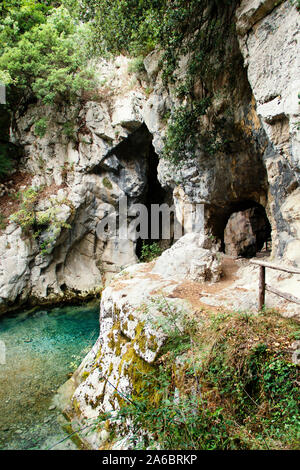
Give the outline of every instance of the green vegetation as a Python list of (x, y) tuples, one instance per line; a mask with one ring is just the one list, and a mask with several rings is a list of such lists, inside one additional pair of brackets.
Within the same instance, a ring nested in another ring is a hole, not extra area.
[(47, 130), (47, 126), (48, 122), (46, 118), (42, 118), (36, 122), (34, 131), (36, 135), (42, 138), (45, 134)]
[(54, 201), (55, 205), (44, 211), (37, 211), (37, 205), (40, 195), (38, 190), (31, 187), (19, 195), (21, 202), (20, 209), (15, 213), (10, 216), (10, 220), (20, 226), (25, 233), (38, 241), (41, 254), (44, 255), (50, 253), (53, 244), (63, 228), (71, 229), (70, 225), (63, 221), (58, 217), (59, 209), (59, 205)]
[(141, 448), (206, 450), (219, 449), (295, 449), (299, 447), (299, 389), (297, 385), (297, 366), (291, 363), (291, 354), (288, 347), (299, 332), (299, 324), (281, 317), (273, 311), (268, 311), (261, 315), (250, 315), (241, 312), (212, 314), (203, 312), (195, 317), (164, 298), (154, 300), (162, 315), (162, 320), (157, 322), (169, 336), (158, 360), (156, 370), (141, 374), (140, 382), (145, 383), (138, 396), (131, 396), (132, 402), (123, 403), (117, 418), (122, 420), (125, 429), (130, 429), (133, 444)]
[(109, 53), (113, 54), (128, 53), (134, 56), (145, 55), (155, 48), (159, 40), (161, 23), (165, 7), (167, 3), (166, 0), (123, 0), (123, 2), (111, 0), (83, 0), (80, 14), (87, 21), (91, 21), (93, 29), (92, 39), (93, 47), (98, 47), (98, 53), (102, 55)]
[(150, 262), (154, 260), (156, 258), (161, 255), (162, 251), (162, 250), (158, 243), (156, 242), (151, 243), (153, 244), (149, 244), (145, 242), (143, 242), (140, 259), (141, 262)]
[(186, 105), (176, 109), (171, 116), (170, 122), (168, 127), (163, 156), (172, 162), (178, 164), (188, 156), (190, 157), (194, 156), (194, 151), (197, 143), (198, 123), (199, 117), (205, 114), (210, 102), (211, 101), (207, 98), (197, 102), (196, 102), (191, 105)]
[(106, 189), (111, 190), (113, 189), (113, 186), (111, 182), (108, 177), (104, 177), (102, 181), (103, 184)]
[[(82, 91), (94, 89), (96, 83), (93, 72), (87, 65), (89, 54), (88, 48), (89, 24), (82, 23), (77, 15), (79, 11), (77, 0), (45, 0), (41, 1), (33, 0), (6, 0), (0, 3), (0, 82), (6, 85), (7, 97), (7, 108), (13, 117), (16, 111), (20, 112), (25, 109), (28, 103), (40, 99), (44, 104), (57, 105), (70, 102), (79, 99)], [(12, 169), (10, 149), (1, 143), (0, 152), (0, 177), (8, 173)], [(36, 136), (44, 137), (47, 127), (46, 118), (41, 118), (35, 125)]]
[(64, 123), (62, 127), (62, 133), (70, 140), (76, 141), (75, 123), (72, 121), (68, 121)]
[(4, 230), (6, 227), (6, 219), (4, 215), (0, 212), (0, 230)]
[[(186, 92), (191, 93), (195, 74), (200, 72), (204, 74), (212, 67), (212, 73), (223, 64), (225, 40), (228, 35), (228, 20), (231, 20), (237, 0), (175, 0), (171, 2), (167, 0), (125, 0), (119, 3), (112, 0), (83, 0), (80, 14), (86, 21), (90, 21), (92, 30), (91, 35), (94, 47), (98, 46), (99, 54), (116, 54), (123, 53), (138, 57), (145, 56), (157, 46), (165, 51), (162, 63), (165, 79), (174, 81), (174, 75), (180, 56), (189, 54), (189, 77), (185, 84)], [(208, 53), (219, 48), (218, 57), (222, 63), (209, 64)]]
[[(60, 2), (48, 1), (38, 2), (34, 0), (8, 0), (0, 5), (0, 79), (8, 86), (8, 96), (9, 104), (13, 108), (33, 97), (40, 99), (45, 103), (52, 103), (74, 99), (81, 90), (93, 87), (92, 72), (86, 69), (87, 53), (84, 45), (88, 30), (88, 25), (81, 25), (70, 13), (66, 6), (70, 5), (68, 1)], [(80, 42), (81, 47), (77, 47)]]
[(11, 215), (10, 219), (17, 224), (21, 226), (21, 227), (25, 232), (32, 227), (33, 227), (36, 221), (35, 206), (38, 200), (38, 191), (34, 188), (31, 187), (25, 191), (21, 194), (17, 195), (17, 196), (21, 197), (21, 207), (19, 211)]
[(128, 70), (129, 73), (134, 73), (139, 74), (145, 72), (144, 61), (144, 60), (143, 56), (139, 56), (135, 58), (134, 58), (129, 65)]
[[(233, 44), (234, 26), (234, 13), (238, 0), (175, 0), (171, 2), (166, 0), (125, 0), (121, 2), (110, 0), (84, 0), (81, 14), (91, 22), (91, 34), (93, 45), (97, 46), (100, 54), (113, 54), (126, 53), (134, 57), (129, 70), (139, 74), (143, 69), (143, 57), (156, 47), (163, 51), (161, 66), (165, 85), (172, 83), (176, 88), (177, 96), (182, 103), (173, 111), (168, 126), (163, 157), (177, 165), (188, 158), (196, 158), (198, 143), (208, 155), (214, 155), (223, 150), (224, 144), (220, 131), (222, 124), (212, 123), (210, 131), (203, 134), (200, 117), (207, 114), (214, 95), (213, 83), (225, 74), (232, 75), (233, 65), (227, 60)], [(184, 75), (180, 71), (180, 61), (184, 56), (187, 60)], [(236, 77), (232, 76), (232, 82)]]
[[(172, 0), (125, 0), (118, 2), (111, 0), (65, 0), (57, 1), (45, 0), (41, 2), (34, 0), (8, 0), (0, 6), (0, 78), (7, 86), (9, 107), (13, 110), (35, 98), (47, 104), (58, 104), (78, 99), (82, 90), (92, 90), (95, 85), (92, 72), (87, 68), (87, 60), (94, 56), (124, 53), (134, 57), (128, 71), (138, 74), (144, 71), (143, 58), (156, 47), (164, 51), (161, 63), (164, 82), (176, 84), (177, 95), (182, 104), (172, 113), (166, 138), (164, 157), (176, 164), (196, 155), (196, 136), (201, 137), (201, 117), (208, 112), (213, 94), (211, 82), (228, 69), (232, 69), (232, 64), (226, 64), (226, 53), (232, 32), (233, 17), (237, 0)], [(212, 125), (210, 136), (204, 136), (208, 144), (208, 154), (214, 154), (220, 150), (218, 133)], [(187, 57), (186, 75), (178, 79), (179, 62), (181, 57)], [(36, 127), (37, 135), (42, 136), (45, 131), (45, 122), (37, 122)], [(68, 126), (62, 130), (71, 139), (75, 138), (72, 128)], [(7, 171), (6, 157), (0, 156), (3, 171)]]

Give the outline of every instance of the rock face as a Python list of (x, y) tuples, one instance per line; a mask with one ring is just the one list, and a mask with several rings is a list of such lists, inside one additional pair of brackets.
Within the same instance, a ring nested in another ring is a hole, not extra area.
[[(169, 303), (177, 284), (187, 279), (204, 281), (208, 279), (217, 280), (220, 275), (220, 265), (212, 246), (219, 247), (212, 240), (225, 238), (226, 251), (234, 256), (252, 256), (269, 235), (268, 223), (261, 212), (265, 207), (272, 229), (273, 255), (299, 266), (299, 175), (297, 123), (299, 119), (299, 108), (297, 100), (299, 71), (297, 43), (299, 35), (299, 15), (289, 1), (279, 2), (271, 0), (243, 0), (236, 12), (238, 40), (247, 70), (247, 77), (242, 65), (235, 70), (240, 86), (214, 101), (213, 112), (221, 116), (227, 101), (231, 101), (233, 117), (228, 130), (232, 144), (231, 149), (215, 158), (210, 158), (203, 149), (194, 160), (185, 162), (179, 169), (171, 167), (166, 161), (160, 160), (158, 169), (159, 181), (165, 187), (172, 188), (178, 220), (182, 217), (182, 205), (187, 201), (193, 205), (203, 203), (204, 209), (200, 237), (190, 232), (150, 265), (137, 265), (129, 268), (104, 290), (101, 303), (99, 339), (72, 379), (72, 399), (68, 411), (70, 418), (83, 424), (88, 419), (97, 417), (102, 412), (118, 408), (122, 403), (122, 397), (134, 395), (139, 391), (138, 371), (150, 371), (168, 335), (154, 324), (162, 312), (171, 317), (169, 309), (165, 302)], [(156, 50), (145, 59), (145, 66), (154, 90), (142, 106), (142, 119), (153, 136), (153, 144), (158, 155), (162, 152), (166, 130), (164, 115), (176, 105), (176, 96), (163, 86), (158, 65), (160, 55)], [(118, 442), (110, 442), (108, 431), (100, 427), (97, 433), (85, 437), (85, 441), (93, 448), (128, 448), (129, 443), (120, 436)], [(239, 308), (245, 279), (236, 300)], [(236, 209), (244, 204), (249, 205), (247, 210)], [(253, 275), (257, 280), (257, 273), (252, 265)], [(172, 306), (181, 312), (182, 305)], [(235, 52), (236, 42), (230, 45)], [(224, 84), (228, 78), (224, 72)], [(224, 301), (220, 292), (220, 303)]]
[[(117, 410), (127, 397), (138, 396), (143, 386), (142, 373), (150, 372), (168, 336), (168, 328), (172, 331), (175, 321), (180, 323), (183, 318), (183, 312), (188, 312), (190, 307), (186, 301), (173, 298), (172, 293), (182, 281), (194, 279), (205, 281), (208, 270), (203, 271), (203, 263), (200, 268), (200, 263), (210, 261), (211, 269), (209, 273), (218, 276), (220, 272), (220, 264), (209, 251), (199, 248), (199, 235), (191, 233), (182, 238), (155, 263), (134, 265), (116, 276), (115, 280), (104, 290), (101, 301), (100, 312), (100, 337), (69, 383), (64, 387), (70, 390), (76, 389), (72, 397), (72, 403), (66, 411), (74, 422), (79, 421), (82, 426), (86, 421), (96, 418), (102, 413)], [(93, 448), (104, 447), (109, 440), (109, 434), (100, 424), (99, 432), (85, 435), (84, 441)], [(171, 313), (173, 319), (168, 327), (163, 329), (158, 327), (159, 322)], [(190, 269), (191, 249), (195, 255), (199, 249), (200, 258), (194, 257), (195, 269)], [(173, 262), (165, 276), (164, 269), (160, 269), (172, 258)], [(113, 444), (113, 449), (119, 449), (118, 436)], [(122, 441), (122, 448), (128, 448), (128, 440)], [(187, 256), (184, 262), (182, 255), (184, 250)]]
[(233, 213), (230, 217), (226, 226), (224, 234), (225, 252), (229, 255), (235, 257), (241, 256), (244, 257), (251, 257), (255, 256), (257, 252), (261, 250), (265, 242), (268, 241), (270, 234), (270, 228), (265, 215), (261, 213), (258, 208), (252, 208), (244, 211)]
[[(131, 223), (134, 217), (131, 213), (134, 204), (146, 201), (153, 186), (154, 172), (149, 172), (155, 153), (159, 156), (163, 151), (169, 116), (180, 103), (174, 86), (165, 86), (159, 64), (162, 54), (155, 50), (145, 60), (147, 83), (128, 74), (128, 59), (119, 56), (114, 62), (103, 61), (97, 66), (104, 83), (94, 96), (88, 96), (73, 106), (61, 106), (60, 110), (38, 105), (30, 105), (25, 113), (17, 117), (11, 136), (12, 143), (22, 146), (24, 153), (22, 165), (32, 176), (32, 185), (39, 189), (48, 188), (47, 196), (38, 201), (36, 209), (42, 215), (54, 210), (60, 222), (59, 230), (43, 229), (37, 239), (25, 235), (16, 224), (10, 223), (0, 237), (0, 310), (4, 311), (24, 301), (49, 302), (95, 293), (121, 269), (138, 261), (136, 239), (120, 240), (117, 235), (100, 238), (97, 233), (97, 227), (107, 214), (107, 205), (116, 209), (118, 221), (120, 200), (126, 196), (129, 209), (126, 222)], [(272, 230), (273, 255), (297, 266), (300, 262), (299, 134), (297, 130), (299, 119), (298, 91), (300, 86), (298, 53), (299, 15), (290, 1), (278, 2), (270, 0), (243, 0), (236, 12), (237, 35), (233, 31), (228, 40), (226, 59), (232, 65), (219, 77), (206, 84), (214, 98), (207, 115), (199, 118), (202, 130), (210, 132), (212, 122), (216, 123), (225, 139), (222, 151), (208, 150), (199, 137), (195, 157), (186, 159), (179, 168), (161, 158), (158, 165), (158, 179), (162, 188), (172, 195), (177, 220), (183, 220), (183, 206), (188, 203), (195, 208), (198, 203), (204, 206), (198, 230), (202, 237), (204, 249), (221, 246), (227, 221), (247, 201), (247, 208), (259, 205), (265, 208)], [(184, 261), (179, 273), (193, 272), (196, 279), (209, 265), (207, 278), (217, 279), (213, 258), (199, 251), (194, 259), (192, 251), (190, 268)], [(157, 264), (159, 272), (171, 270), (167, 253)], [(45, 135), (37, 135), (36, 125), (42, 117), (46, 123)], [(185, 77), (186, 69), (183, 59), (177, 75)], [(196, 99), (202, 99), (200, 85), (194, 89)], [(48, 247), (46, 254), (40, 248), (46, 243)], [(193, 226), (189, 224), (187, 232), (194, 232)]]
[[(0, 310), (5, 311), (12, 306), (28, 299), (35, 302), (54, 302), (78, 296), (95, 295), (109, 278), (126, 266), (137, 262), (135, 239), (120, 240), (117, 235), (101, 237), (97, 231), (98, 224), (114, 207), (118, 215), (118, 202), (126, 197), (129, 215), (132, 205), (145, 199), (149, 186), (148, 182), (149, 156), (151, 148), (151, 135), (142, 123), (141, 110), (144, 98), (138, 88), (133, 90), (126, 86), (128, 61), (120, 57), (118, 62), (112, 66), (104, 62), (99, 67), (99, 74), (110, 76), (114, 71), (114, 78), (106, 86), (117, 87), (121, 93), (98, 101), (86, 101), (84, 105), (58, 111), (44, 106), (30, 106), (25, 115), (18, 117), (13, 137), (24, 149), (25, 154), (22, 164), (26, 171), (34, 175), (31, 184), (41, 195), (35, 207), (36, 213), (43, 217), (53, 211), (62, 224), (60, 230), (44, 229), (37, 239), (30, 235), (25, 235), (15, 223), (10, 223), (0, 238)], [(37, 136), (35, 132), (36, 123), (42, 115), (47, 120), (47, 129), (44, 136)], [(50, 197), (42, 197), (46, 187)], [(125, 214), (129, 225), (133, 217)], [(41, 248), (47, 243), (47, 252)]]
[[(299, 259), (295, 252), (300, 251), (299, 233), (299, 222), (300, 200), (298, 191), (299, 181), (299, 156), (300, 144), (298, 127), (299, 119), (299, 108), (298, 95), (300, 83), (299, 42), (299, 14), (294, 6), (289, 1), (279, 2), (270, 0), (264, 1), (243, 0), (236, 13), (237, 21), (237, 29), (240, 47), (243, 55), (248, 77), (257, 105), (257, 111), (269, 140), (264, 157), (269, 183), (269, 212), (271, 216), (274, 253), (278, 256), (283, 256), (290, 262), (298, 263)], [(289, 201), (293, 201), (293, 218), (282, 208), (291, 207)]]
[[(25, 301), (52, 302), (85, 295), (93, 295), (116, 276), (102, 293), (99, 339), (68, 385), (72, 398), (68, 411), (70, 418), (82, 424), (104, 412), (118, 409), (125, 397), (137, 394), (141, 386), (139, 372), (151, 371), (169, 334), (157, 326), (162, 314), (168, 319), (172, 312), (179, 316), (190, 307), (171, 295), (179, 284), (188, 281), (217, 281), (221, 274), (218, 250), (225, 243), (227, 253), (233, 256), (253, 256), (268, 236), (268, 225), (259, 212), (265, 210), (272, 228), (272, 256), (300, 267), (299, 112), (299, 14), (291, 2), (271, 0), (242, 0), (236, 12), (236, 33), (231, 32), (226, 53), (227, 67), (220, 76), (205, 84), (213, 98), (207, 115), (199, 117), (202, 130), (210, 135), (213, 122), (224, 137), (221, 150), (207, 147), (198, 135), (196, 153), (177, 166), (161, 158), (158, 164), (158, 184), (152, 162), (163, 152), (169, 117), (181, 103), (176, 93), (177, 84), (165, 86), (160, 67), (161, 52), (153, 51), (145, 60), (147, 83), (128, 75), (128, 59), (119, 56), (114, 62), (102, 61), (97, 70), (106, 83), (92, 96), (88, 96), (76, 105), (55, 110), (41, 105), (30, 105), (25, 114), (17, 116), (11, 139), (25, 150), (22, 165), (32, 176), (32, 183), (41, 193), (47, 188), (46, 196), (39, 198), (35, 208), (41, 218), (54, 211), (58, 227), (42, 228), (37, 237), (27, 236), (16, 223), (10, 223), (0, 237), (0, 313)], [(128, 205), (127, 224), (134, 220), (133, 210), (136, 203), (164, 202), (170, 194), (177, 220), (186, 224), (187, 234), (150, 265), (137, 264), (137, 243), (135, 237), (119, 238), (118, 225), (115, 234), (108, 236), (98, 231), (99, 225), (113, 208), (118, 221), (123, 213), (118, 204), (126, 196)], [(109, 434), (104, 427), (84, 439), (93, 448), (103, 447), (109, 442)], [(183, 211), (187, 203), (195, 213), (201, 204), (196, 234), (192, 218)], [(45, 135), (36, 135), (36, 124), (42, 118), (48, 123)], [(187, 72), (183, 59), (178, 74), (183, 78)], [(194, 92), (196, 99), (203, 98), (199, 83)], [(158, 189), (158, 185), (166, 190), (166, 199)], [(114, 448), (129, 446), (125, 441)], [(41, 249), (46, 242), (48, 248), (44, 254)]]

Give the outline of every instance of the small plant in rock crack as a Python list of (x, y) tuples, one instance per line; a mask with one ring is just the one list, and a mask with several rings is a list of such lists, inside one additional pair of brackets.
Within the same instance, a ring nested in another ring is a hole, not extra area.
[[(20, 226), (25, 234), (38, 241), (40, 252), (43, 255), (49, 254), (52, 250), (53, 244), (63, 229), (69, 229), (72, 227), (59, 217), (59, 206), (62, 202), (43, 211), (38, 211), (37, 207), (40, 195), (40, 190), (30, 187), (21, 194), (21, 203), (20, 210), (10, 216), (10, 220)], [(67, 200), (63, 203), (68, 204)]]
[(45, 135), (47, 131), (48, 123), (48, 119), (46, 118), (40, 118), (35, 124), (34, 131), (35, 135), (41, 138), (43, 138)]
[(190, 314), (185, 305), (179, 303), (166, 298), (164, 294), (153, 296), (148, 304), (143, 306), (147, 321), (155, 329), (159, 328), (165, 335), (167, 339), (166, 343), (162, 350), (164, 352), (168, 352), (174, 359), (178, 356), (182, 354), (192, 346), (192, 339), (197, 327), (197, 322)]
[(134, 73), (138, 75), (146, 72), (144, 64), (144, 60), (143, 56), (138, 56), (131, 60), (131, 61), (128, 66), (128, 73)]
[(155, 242), (151, 244), (149, 244), (145, 242), (143, 242), (140, 259), (141, 262), (150, 262), (162, 254), (162, 249), (159, 245), (159, 244)]
[(22, 193), (21, 200), (21, 207), (19, 211), (15, 213), (10, 216), (11, 221), (21, 226), (22, 230), (27, 231), (34, 225), (36, 220), (35, 209), (38, 199), (38, 191), (36, 188), (30, 187)]

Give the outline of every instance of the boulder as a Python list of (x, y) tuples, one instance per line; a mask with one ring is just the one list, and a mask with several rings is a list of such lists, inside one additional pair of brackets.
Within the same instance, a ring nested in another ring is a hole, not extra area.
[(152, 271), (153, 273), (162, 275), (164, 278), (168, 278), (176, 280), (185, 279), (199, 282), (210, 281), (216, 282), (220, 279), (222, 270), (221, 269), (220, 257), (215, 252), (205, 249), (200, 246), (200, 238), (199, 234), (193, 233), (188, 233), (178, 240), (171, 248), (167, 250), (158, 258)]

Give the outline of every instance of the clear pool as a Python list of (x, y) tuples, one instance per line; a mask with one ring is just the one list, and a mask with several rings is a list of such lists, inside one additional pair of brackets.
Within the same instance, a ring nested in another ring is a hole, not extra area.
[[(0, 449), (47, 449), (68, 435), (61, 428), (62, 416), (58, 409), (53, 409), (52, 399), (57, 390), (69, 377), (97, 339), (99, 332), (99, 304), (85, 306), (56, 308), (23, 312), (5, 317), (0, 317), (0, 344), (5, 346), (5, 359), (0, 360)], [(68, 440), (55, 448), (64, 449), (75, 449), (75, 444)]]

